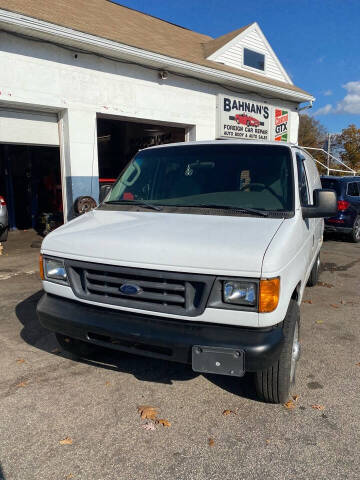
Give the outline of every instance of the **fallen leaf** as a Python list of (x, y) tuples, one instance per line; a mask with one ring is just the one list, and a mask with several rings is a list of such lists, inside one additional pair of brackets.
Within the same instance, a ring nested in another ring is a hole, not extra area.
[(284, 407), (288, 409), (294, 409), (295, 407), (295, 405), (293, 401), (291, 400), (287, 401), (289, 402), (284, 403)]
[(325, 323), (324, 322), (323, 320), (318, 320), (314, 323), (321, 324)]
[(346, 300), (345, 302), (342, 298), (340, 302), (340, 303), (344, 305), (346, 304)]
[(154, 423), (150, 422), (148, 422), (144, 424), (143, 423), (142, 428), (146, 430), (151, 431), (155, 430), (155, 427)]
[(56, 354), (60, 352), (60, 349), (56, 348), (55, 347), (52, 351), (51, 349), (51, 353)]
[(299, 398), (299, 395), (296, 394), (292, 396), (293, 399), (296, 403)]
[(69, 437), (67, 437), (64, 439), (59, 441), (59, 444), (62, 445), (71, 445), (73, 444), (73, 440)]
[(267, 439), (266, 442), (268, 444), (270, 444), (270, 439)]
[(17, 387), (26, 387), (28, 383), (28, 381), (24, 381), (20, 382), (20, 383), (15, 386)]
[(208, 443), (209, 446), (212, 447), (215, 445), (215, 442), (213, 438), (209, 438)]
[(25, 360), (22, 358), (20, 358), (16, 360), (16, 363), (20, 364), (25, 363)]
[(313, 303), (312, 300), (304, 300), (303, 303), (312, 304)]
[(360, 362), (359, 362), (354, 365), (359, 366), (360, 366)]
[(111, 384), (111, 382), (110, 381), (106, 381), (105, 385), (108, 386), (112, 385)]
[(66, 480), (69, 480), (73, 478), (74, 477), (73, 474), (69, 473), (71, 474), (67, 475)]
[(164, 426), (165, 427), (170, 427), (171, 425), (171, 424), (168, 420), (164, 419), (158, 419), (157, 422), (158, 423)]
[(333, 288), (334, 286), (335, 285), (324, 282), (319, 281), (318, 284), (320, 286), (328, 288)]
[(337, 308), (335, 309), (339, 308), (339, 305), (335, 304), (331, 304), (329, 305), (333, 308)]
[(154, 407), (148, 406), (138, 406), (137, 409), (140, 414), (142, 419), (146, 419), (155, 420), (158, 414), (158, 409)]
[(227, 410), (229, 409), (225, 410), (224, 410), (222, 414), (225, 416), (232, 414), (237, 415), (237, 413), (235, 411), (231, 410)]
[(324, 410), (325, 408), (323, 405), (315, 404), (310, 406), (313, 407), (311, 408), (318, 410)]

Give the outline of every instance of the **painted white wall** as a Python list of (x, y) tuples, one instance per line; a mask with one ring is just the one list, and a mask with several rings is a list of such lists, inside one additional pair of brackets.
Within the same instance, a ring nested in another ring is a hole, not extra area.
[[(118, 62), (87, 54), (72, 52), (50, 44), (19, 38), (4, 32), (0, 32), (0, 62), (1, 66), (0, 87), (0, 106), (12, 106), (35, 109), (47, 109), (58, 113), (61, 118), (62, 166), (63, 177), (69, 189), (69, 182), (75, 185), (76, 181), (68, 178), (79, 177), (98, 176), (96, 130), (96, 114), (112, 115), (122, 118), (129, 118), (169, 124), (191, 128), (190, 139), (203, 140), (214, 139), (216, 134), (216, 94), (221, 93), (229, 93), (227, 89), (211, 84), (170, 74), (166, 81), (159, 80), (157, 72), (150, 69)], [(292, 122), (291, 141), (297, 142), (297, 120), (296, 104), (268, 99), (269, 103), (292, 110)], [(250, 94), (249, 98), (261, 98)], [(88, 190), (81, 194), (91, 194)], [(69, 202), (73, 200), (67, 195)]]

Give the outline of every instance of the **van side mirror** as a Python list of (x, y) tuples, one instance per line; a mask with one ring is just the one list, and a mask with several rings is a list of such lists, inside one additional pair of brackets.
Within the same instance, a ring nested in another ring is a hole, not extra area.
[(303, 218), (318, 218), (331, 217), (337, 215), (337, 198), (336, 194), (334, 190), (322, 189), (315, 189), (313, 193), (313, 205), (306, 206), (302, 207), (302, 212)]

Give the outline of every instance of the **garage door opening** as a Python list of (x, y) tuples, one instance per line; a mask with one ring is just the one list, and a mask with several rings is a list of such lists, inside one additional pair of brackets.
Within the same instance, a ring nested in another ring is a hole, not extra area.
[(100, 185), (100, 201), (108, 189), (108, 185), (112, 184), (134, 155), (141, 149), (152, 146), (170, 143), (185, 141), (185, 129), (183, 128), (145, 123), (138, 123), (114, 119), (102, 118), (97, 118), (98, 145), (99, 179)]
[(24, 230), (33, 228), (42, 236), (63, 223), (63, 216), (60, 159), (59, 147), (4, 144), (0, 144), (0, 195), (4, 196), (8, 205), (9, 223), (10, 229), (19, 229)]

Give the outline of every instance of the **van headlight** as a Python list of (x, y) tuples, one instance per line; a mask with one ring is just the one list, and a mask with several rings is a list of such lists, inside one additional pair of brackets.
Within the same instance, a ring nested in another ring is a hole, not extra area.
[(239, 305), (244, 306), (253, 307), (257, 305), (257, 283), (253, 282), (241, 281), (229, 281), (223, 281), (223, 300), (225, 303)]
[(58, 283), (67, 284), (68, 286), (68, 279), (66, 269), (64, 264), (64, 260), (60, 259), (43, 257), (44, 279), (50, 281)]

